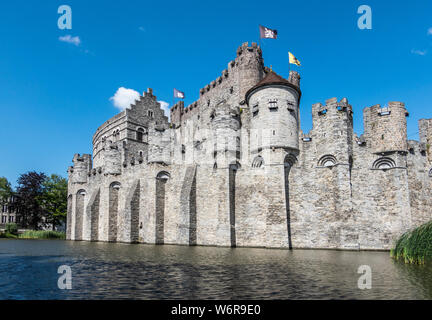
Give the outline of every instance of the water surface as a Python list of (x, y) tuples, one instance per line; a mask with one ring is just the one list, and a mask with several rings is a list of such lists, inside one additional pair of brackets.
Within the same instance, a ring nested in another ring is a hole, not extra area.
[[(16, 240), (0, 239), (0, 299), (428, 299), (432, 298), (432, 268), (428, 266), (407, 265), (391, 260), (388, 252), (359, 252), (324, 250), (275, 250), (269, 249), (168, 246), (141, 245), (67, 241), (61, 240)], [(72, 290), (60, 290), (57, 285), (59, 275), (56, 270), (62, 265), (69, 265), (72, 270)], [(357, 283), (360, 276), (357, 272), (359, 265), (369, 265), (372, 270), (372, 290), (359, 290)]]

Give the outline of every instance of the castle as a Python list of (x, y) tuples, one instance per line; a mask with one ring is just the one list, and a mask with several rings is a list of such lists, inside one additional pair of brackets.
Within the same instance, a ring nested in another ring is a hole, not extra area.
[(93, 156), (76, 154), (69, 170), (67, 230), (67, 239), (134, 243), (295, 248), (389, 249), (402, 233), (430, 220), (432, 216), (432, 150), (432, 119), (418, 121), (420, 142), (407, 139), (407, 110), (402, 102), (389, 102), (385, 108), (377, 105), (364, 109), (364, 134), (357, 136), (353, 131), (353, 111), (347, 99), (328, 99), (325, 104), (317, 103), (312, 106), (313, 129), (305, 135), (300, 128), (299, 109), (301, 94), (299, 73), (291, 71), (287, 80), (264, 66), (261, 49), (256, 43), (245, 43), (238, 48), (236, 57), (218, 78), (200, 90), (200, 98), (185, 108), (182, 101), (170, 108), (170, 122), (150, 88), (131, 107), (118, 114), (99, 127), (93, 137)]

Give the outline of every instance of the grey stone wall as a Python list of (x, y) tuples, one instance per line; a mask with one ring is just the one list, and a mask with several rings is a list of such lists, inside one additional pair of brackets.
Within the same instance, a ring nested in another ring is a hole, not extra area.
[[(364, 133), (359, 136), (354, 133), (352, 108), (347, 99), (330, 99), (312, 106), (313, 129), (307, 133), (301, 132), (299, 114), (300, 92), (290, 86), (268, 85), (260, 87), (250, 95), (249, 104), (245, 100), (245, 93), (263, 79), (268, 70), (263, 65), (261, 49), (255, 45), (242, 44), (235, 58), (218, 78), (200, 90), (200, 98), (185, 109), (182, 102), (171, 108), (171, 124), (150, 89), (132, 106), (106, 122), (98, 128), (93, 138), (93, 165), (91, 155), (75, 155), (69, 171), (67, 239), (82, 240), (194, 245), (239, 246), (291, 248), (389, 249), (402, 233), (432, 219), (432, 167), (429, 147), (432, 141), (432, 119), (419, 120), (420, 142), (407, 140), (406, 131), (407, 111), (403, 103), (391, 102), (383, 109), (378, 105), (364, 109)], [(299, 86), (299, 74), (290, 72), (289, 83)], [(277, 110), (269, 110), (269, 100), (276, 100)]]
[(118, 226), (119, 200), (119, 191), (121, 187), (121, 184), (117, 182), (112, 182), (109, 188), (109, 216), (108, 229), (109, 227), (108, 234), (108, 241), (113, 242), (117, 241), (118, 230)]
[(364, 110), (364, 120), (365, 136), (372, 152), (376, 153), (390, 151), (407, 151), (407, 132), (406, 117), (408, 114), (404, 104), (400, 102), (389, 102), (387, 107), (382, 108), (378, 105), (373, 106)]
[(77, 240), (83, 240), (83, 226), (85, 201), (86, 193), (84, 190), (80, 189), (77, 193), (76, 196), (75, 217), (75, 230), (74, 239)]
[[(71, 239), (72, 218), (73, 213), (72, 208), (72, 195), (69, 195), (67, 199), (67, 210), (66, 229), (66, 239), (69, 240)], [(71, 189), (69, 186), (69, 190)]]

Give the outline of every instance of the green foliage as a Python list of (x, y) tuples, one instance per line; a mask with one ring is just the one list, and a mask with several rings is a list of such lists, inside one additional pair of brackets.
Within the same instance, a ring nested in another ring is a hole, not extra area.
[(0, 202), (1, 204), (6, 203), (11, 195), (13, 194), (11, 185), (5, 177), (0, 177)]
[(12, 238), (14, 239), (18, 238), (18, 235), (13, 234), (6, 232), (0, 232), (0, 238)]
[(402, 260), (406, 263), (417, 264), (423, 264), (428, 261), (432, 261), (432, 221), (431, 221), (413, 230), (402, 235), (397, 241), (394, 249), (392, 249), (390, 253), (393, 258), (397, 260)]
[(16, 196), (16, 201), (14, 205), (17, 210), (17, 214), (21, 219), (20, 226), (27, 228), (31, 228), (36, 230), (49, 224), (51, 224), (53, 228), (65, 221), (67, 212), (67, 188), (68, 184), (66, 179), (58, 175), (54, 174), (48, 177), (44, 173), (40, 172), (31, 171), (20, 175), (16, 192), (14, 192), (10, 184), (6, 178), (0, 176), (0, 204), (7, 204), (9, 199), (12, 195)]
[(29, 230), (19, 235), (19, 238), (24, 239), (65, 239), (65, 234), (64, 232), (50, 231), (45, 231)]
[(22, 220), (21, 220), (24, 227), (31, 227), (34, 229), (38, 229), (44, 216), (45, 212), (41, 205), (41, 197), (43, 193), (43, 185), (42, 185), (46, 178), (45, 173), (38, 173), (33, 171), (21, 174), (18, 180), (17, 196), (17, 205), (19, 209)]
[(16, 223), (10, 223), (6, 224), (5, 228), (5, 232), (8, 233), (15, 235), (19, 234), (18, 233), (18, 228)]
[(33, 171), (21, 175), (18, 181), (19, 185), (17, 189), (18, 203), (23, 226), (37, 230), (44, 224), (52, 224), (53, 228), (61, 223), (65, 220), (67, 212), (67, 180), (59, 175), (53, 174), (48, 178), (44, 173), (38, 173)]
[(48, 223), (52, 223), (54, 229), (54, 226), (59, 224), (64, 221), (65, 221), (67, 213), (67, 190), (68, 184), (66, 179), (56, 174), (52, 174), (51, 176), (46, 179), (42, 184), (43, 188), (43, 192), (40, 198), (40, 202), (45, 211), (46, 218)]

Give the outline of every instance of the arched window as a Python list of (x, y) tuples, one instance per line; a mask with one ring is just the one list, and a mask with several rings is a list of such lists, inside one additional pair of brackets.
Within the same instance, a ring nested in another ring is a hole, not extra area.
[(337, 161), (335, 157), (332, 155), (323, 155), (318, 162), (318, 166), (323, 167), (331, 167), (335, 165), (336, 165)]
[(162, 171), (157, 174), (156, 179), (160, 180), (164, 180), (165, 182), (170, 178), (170, 174), (169, 173), (165, 171)]
[(388, 157), (381, 157), (374, 162), (372, 168), (374, 169), (378, 169), (383, 170), (390, 169), (396, 167), (395, 161), (392, 159)]
[(138, 128), (137, 133), (137, 140), (141, 142), (143, 141), (144, 129), (140, 128)]
[(252, 168), (260, 168), (264, 166), (264, 158), (263, 160), (262, 156), (259, 155), (255, 157), (252, 162)]
[(110, 188), (112, 188), (116, 190), (119, 190), (121, 186), (122, 185), (118, 182), (114, 182), (110, 184)]

